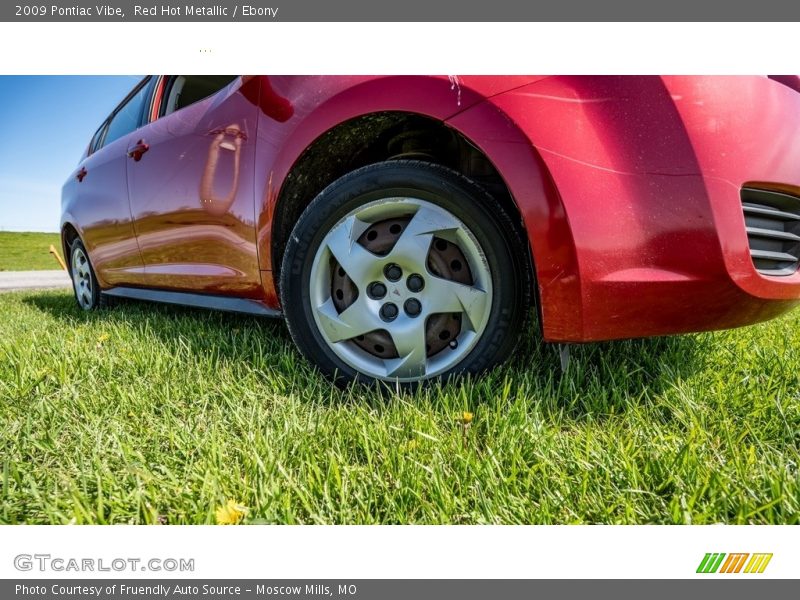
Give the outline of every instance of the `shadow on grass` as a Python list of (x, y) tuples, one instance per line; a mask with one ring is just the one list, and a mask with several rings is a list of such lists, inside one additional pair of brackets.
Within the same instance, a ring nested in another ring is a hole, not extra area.
[(562, 371), (559, 356), (559, 345), (542, 342), (537, 327), (532, 327), (511, 362), (502, 368), (515, 378), (524, 382), (527, 374), (535, 374), (537, 379), (532, 386), (541, 393), (544, 411), (565, 413), (574, 418), (590, 415), (623, 413), (633, 405), (645, 404), (682, 381), (690, 378), (703, 369), (714, 339), (707, 335), (686, 335), (601, 342), (569, 345), (570, 358), (566, 371)]
[(141, 336), (156, 335), (168, 345), (176, 344), (180, 339), (199, 350), (205, 350), (209, 344), (220, 342), (217, 347), (221, 355), (235, 360), (248, 360), (249, 343), (238, 344), (230, 343), (230, 333), (258, 331), (273, 344), (269, 347), (290, 348), (292, 341), (283, 320), (238, 313), (215, 311), (169, 304), (122, 299), (115, 299), (112, 308), (85, 312), (78, 308), (72, 296), (47, 293), (34, 293), (23, 298), (23, 302), (60, 320), (70, 327), (85, 324), (109, 324), (125, 326)]
[[(530, 327), (511, 360), (482, 377), (467, 381), (466, 385), (476, 389), (478, 399), (497, 395), (499, 386), (510, 385), (514, 389), (525, 389), (540, 402), (545, 410), (567, 411), (574, 417), (589, 414), (624, 412), (631, 402), (638, 403), (673, 386), (676, 381), (689, 377), (703, 366), (708, 337), (692, 335), (608, 342), (570, 346), (571, 358), (567, 370), (562, 373), (557, 345), (542, 342), (535, 322)], [(163, 304), (123, 300), (111, 309), (88, 312), (79, 309), (70, 294), (33, 293), (23, 298), (23, 302), (60, 320), (68, 326), (109, 323), (129, 328), (139, 337), (156, 336), (174, 353), (180, 345), (187, 345), (192, 352), (214, 352), (230, 361), (253, 361), (259, 359), (284, 370), (300, 372), (287, 374), (287, 380), (310, 383), (318, 391), (329, 384), (299, 355), (282, 320)], [(345, 396), (367, 400), (371, 404), (383, 394), (341, 392)], [(458, 393), (465, 380), (454, 380), (442, 386), (442, 390)], [(230, 336), (240, 332), (248, 333), (235, 339)], [(255, 340), (266, 340), (266, 345), (257, 344)]]

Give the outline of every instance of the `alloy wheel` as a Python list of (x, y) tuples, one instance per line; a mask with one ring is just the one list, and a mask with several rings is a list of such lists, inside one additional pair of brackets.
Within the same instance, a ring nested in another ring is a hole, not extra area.
[(71, 265), (73, 285), (78, 303), (84, 310), (90, 310), (93, 306), (92, 276), (88, 259), (85, 253), (81, 247), (75, 247), (72, 253)]
[(464, 223), (444, 208), (420, 199), (395, 197), (373, 201), (350, 212), (328, 231), (314, 256), (310, 276), (309, 299), (316, 324), (325, 342), (339, 358), (356, 370), (382, 380), (413, 381), (443, 373), (457, 364), (470, 352), (485, 330), (492, 307), (492, 279), (489, 265), (477, 239)]

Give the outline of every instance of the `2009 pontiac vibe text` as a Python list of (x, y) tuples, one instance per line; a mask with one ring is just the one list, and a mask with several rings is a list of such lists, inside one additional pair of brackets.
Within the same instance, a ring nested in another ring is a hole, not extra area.
[(121, 8), (108, 5), (97, 5), (88, 7), (78, 6), (68, 6), (33, 4), (15, 5), (15, 16), (22, 16), (83, 17), (101, 16), (106, 17), (115, 17), (124, 18), (124, 13)]

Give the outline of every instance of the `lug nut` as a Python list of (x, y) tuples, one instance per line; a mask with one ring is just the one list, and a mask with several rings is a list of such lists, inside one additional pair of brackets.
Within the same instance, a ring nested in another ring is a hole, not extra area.
[(415, 298), (411, 298), (406, 300), (404, 304), (404, 308), (406, 313), (409, 317), (415, 317), (419, 315), (422, 310), (422, 306), (419, 300)]
[(394, 320), (397, 316), (399, 311), (397, 307), (394, 303), (388, 302), (382, 306), (380, 310), (380, 314), (381, 318), (385, 321), (390, 321)]
[(380, 282), (374, 282), (369, 285), (367, 292), (369, 297), (373, 299), (379, 299), (383, 298), (386, 294), (387, 290), (386, 286)]
[(424, 280), (421, 275), (417, 274), (413, 274), (408, 277), (407, 282), (407, 286), (410, 291), (414, 293), (420, 292), (424, 287)]
[(402, 270), (400, 266), (396, 264), (392, 263), (384, 267), (384, 274), (387, 278), (389, 280), (394, 282), (399, 280), (402, 276)]

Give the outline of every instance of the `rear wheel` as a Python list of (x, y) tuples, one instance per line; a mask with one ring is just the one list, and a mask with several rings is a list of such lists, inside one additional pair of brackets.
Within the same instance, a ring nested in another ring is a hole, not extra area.
[(285, 253), (281, 278), (281, 299), (292, 336), (302, 352), (328, 376), (344, 382), (354, 379), (394, 381), (410, 383), (462, 373), (477, 373), (505, 358), (513, 349), (528, 312), (531, 288), (526, 267), (525, 250), (508, 216), (491, 196), (470, 180), (446, 168), (417, 161), (392, 161), (362, 168), (331, 184), (313, 201), (296, 224)]
[(85, 310), (93, 310), (105, 304), (95, 273), (89, 260), (87, 251), (80, 239), (76, 238), (70, 246), (70, 270), (76, 301), (79, 307)]

